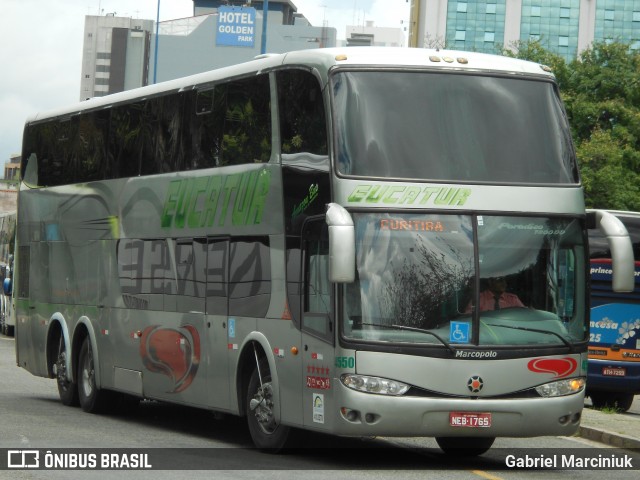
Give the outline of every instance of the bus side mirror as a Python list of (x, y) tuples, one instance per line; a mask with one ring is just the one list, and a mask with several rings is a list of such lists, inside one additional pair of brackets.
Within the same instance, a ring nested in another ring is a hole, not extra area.
[(355, 279), (355, 230), (352, 218), (348, 211), (338, 204), (330, 203), (326, 213), (326, 222), (328, 226), (329, 242), (329, 281), (336, 283), (352, 283)]
[(12, 292), (12, 282), (11, 278), (6, 278), (3, 283), (3, 290), (5, 295), (10, 296)]
[(595, 218), (595, 226), (604, 234), (608, 241), (611, 253), (612, 269), (612, 289), (616, 292), (633, 292), (635, 285), (635, 266), (633, 249), (631, 240), (627, 231), (623, 223), (614, 215), (608, 212), (601, 210), (594, 210)]

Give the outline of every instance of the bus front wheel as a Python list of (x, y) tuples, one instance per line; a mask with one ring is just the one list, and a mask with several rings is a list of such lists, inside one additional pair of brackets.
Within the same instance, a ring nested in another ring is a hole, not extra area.
[(466, 456), (466, 457), (482, 455), (488, 451), (494, 443), (495, 439), (494, 437), (436, 437), (436, 442), (446, 455)]
[(246, 407), (248, 427), (254, 444), (261, 449), (273, 452), (278, 452), (285, 446), (290, 429), (278, 423), (275, 416), (276, 406), (273, 391), (271, 374), (266, 359), (259, 362), (259, 370), (255, 368), (250, 378), (246, 398)]

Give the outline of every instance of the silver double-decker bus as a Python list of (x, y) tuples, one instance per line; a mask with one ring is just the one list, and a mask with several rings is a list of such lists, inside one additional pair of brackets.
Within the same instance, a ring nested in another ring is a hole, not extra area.
[(247, 63), (92, 100), (28, 119), (24, 134), (18, 212), (15, 286), (17, 364), (35, 375), (56, 379), (61, 402), (93, 413), (116, 407), (128, 408), (144, 397), (246, 417), (253, 442), (262, 449), (282, 449), (292, 428), (350, 436), (433, 436), (446, 453), (459, 447), (480, 455), (500, 436), (572, 435), (578, 429), (584, 399), (589, 319), (587, 228), (599, 226), (610, 240), (619, 290), (633, 288), (633, 256), (626, 230), (612, 216), (600, 211), (587, 216), (569, 128), (552, 73), (544, 66), (499, 56), (423, 49), (345, 48), (312, 50), (263, 57)]

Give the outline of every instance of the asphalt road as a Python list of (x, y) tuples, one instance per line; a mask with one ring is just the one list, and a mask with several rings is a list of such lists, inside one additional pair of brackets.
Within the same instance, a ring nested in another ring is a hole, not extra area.
[[(243, 419), (233, 417), (218, 421), (210, 412), (154, 402), (143, 402), (137, 410), (126, 414), (93, 415), (82, 412), (79, 408), (65, 407), (59, 401), (55, 381), (35, 377), (15, 365), (14, 340), (0, 335), (0, 456), (8, 454), (8, 450), (38, 450), (43, 460), (46, 451), (76, 454), (80, 453), (101, 455), (105, 452), (124, 452), (128, 455), (151, 453), (152, 471), (93, 471), (0, 469), (0, 478), (22, 479), (113, 478), (227, 478), (253, 479), (280, 478), (284, 475), (304, 476), (305, 480), (324, 479), (390, 479), (394, 478), (485, 479), (495, 480), (543, 478), (560, 478), (601, 479), (604, 472), (590, 469), (556, 470), (552, 472), (537, 469), (519, 470), (507, 466), (507, 457), (548, 456), (560, 453), (584, 455), (590, 458), (600, 455), (630, 455), (636, 469), (640, 466), (640, 455), (606, 449), (578, 438), (546, 437), (527, 439), (500, 438), (486, 455), (470, 460), (447, 457), (441, 453), (433, 439), (348, 439), (305, 433), (298, 436), (298, 448), (280, 455), (265, 454), (251, 448), (251, 441)], [(606, 472), (607, 480), (626, 479), (640, 471), (615, 470)], [(0, 458), (0, 465), (8, 465), (4, 458)]]

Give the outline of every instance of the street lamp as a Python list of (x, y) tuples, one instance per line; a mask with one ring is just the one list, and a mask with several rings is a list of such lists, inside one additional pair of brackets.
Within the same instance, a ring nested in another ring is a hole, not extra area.
[(263, 0), (263, 23), (262, 27), (261, 48), (261, 54), (265, 54), (266, 52), (267, 29), (267, 20), (268, 12), (269, 0)]
[(159, 28), (160, 1), (161, 0), (157, 0), (157, 8), (156, 27), (155, 38), (154, 61), (154, 65), (153, 84), (155, 84), (157, 80), (157, 74), (158, 52)]

